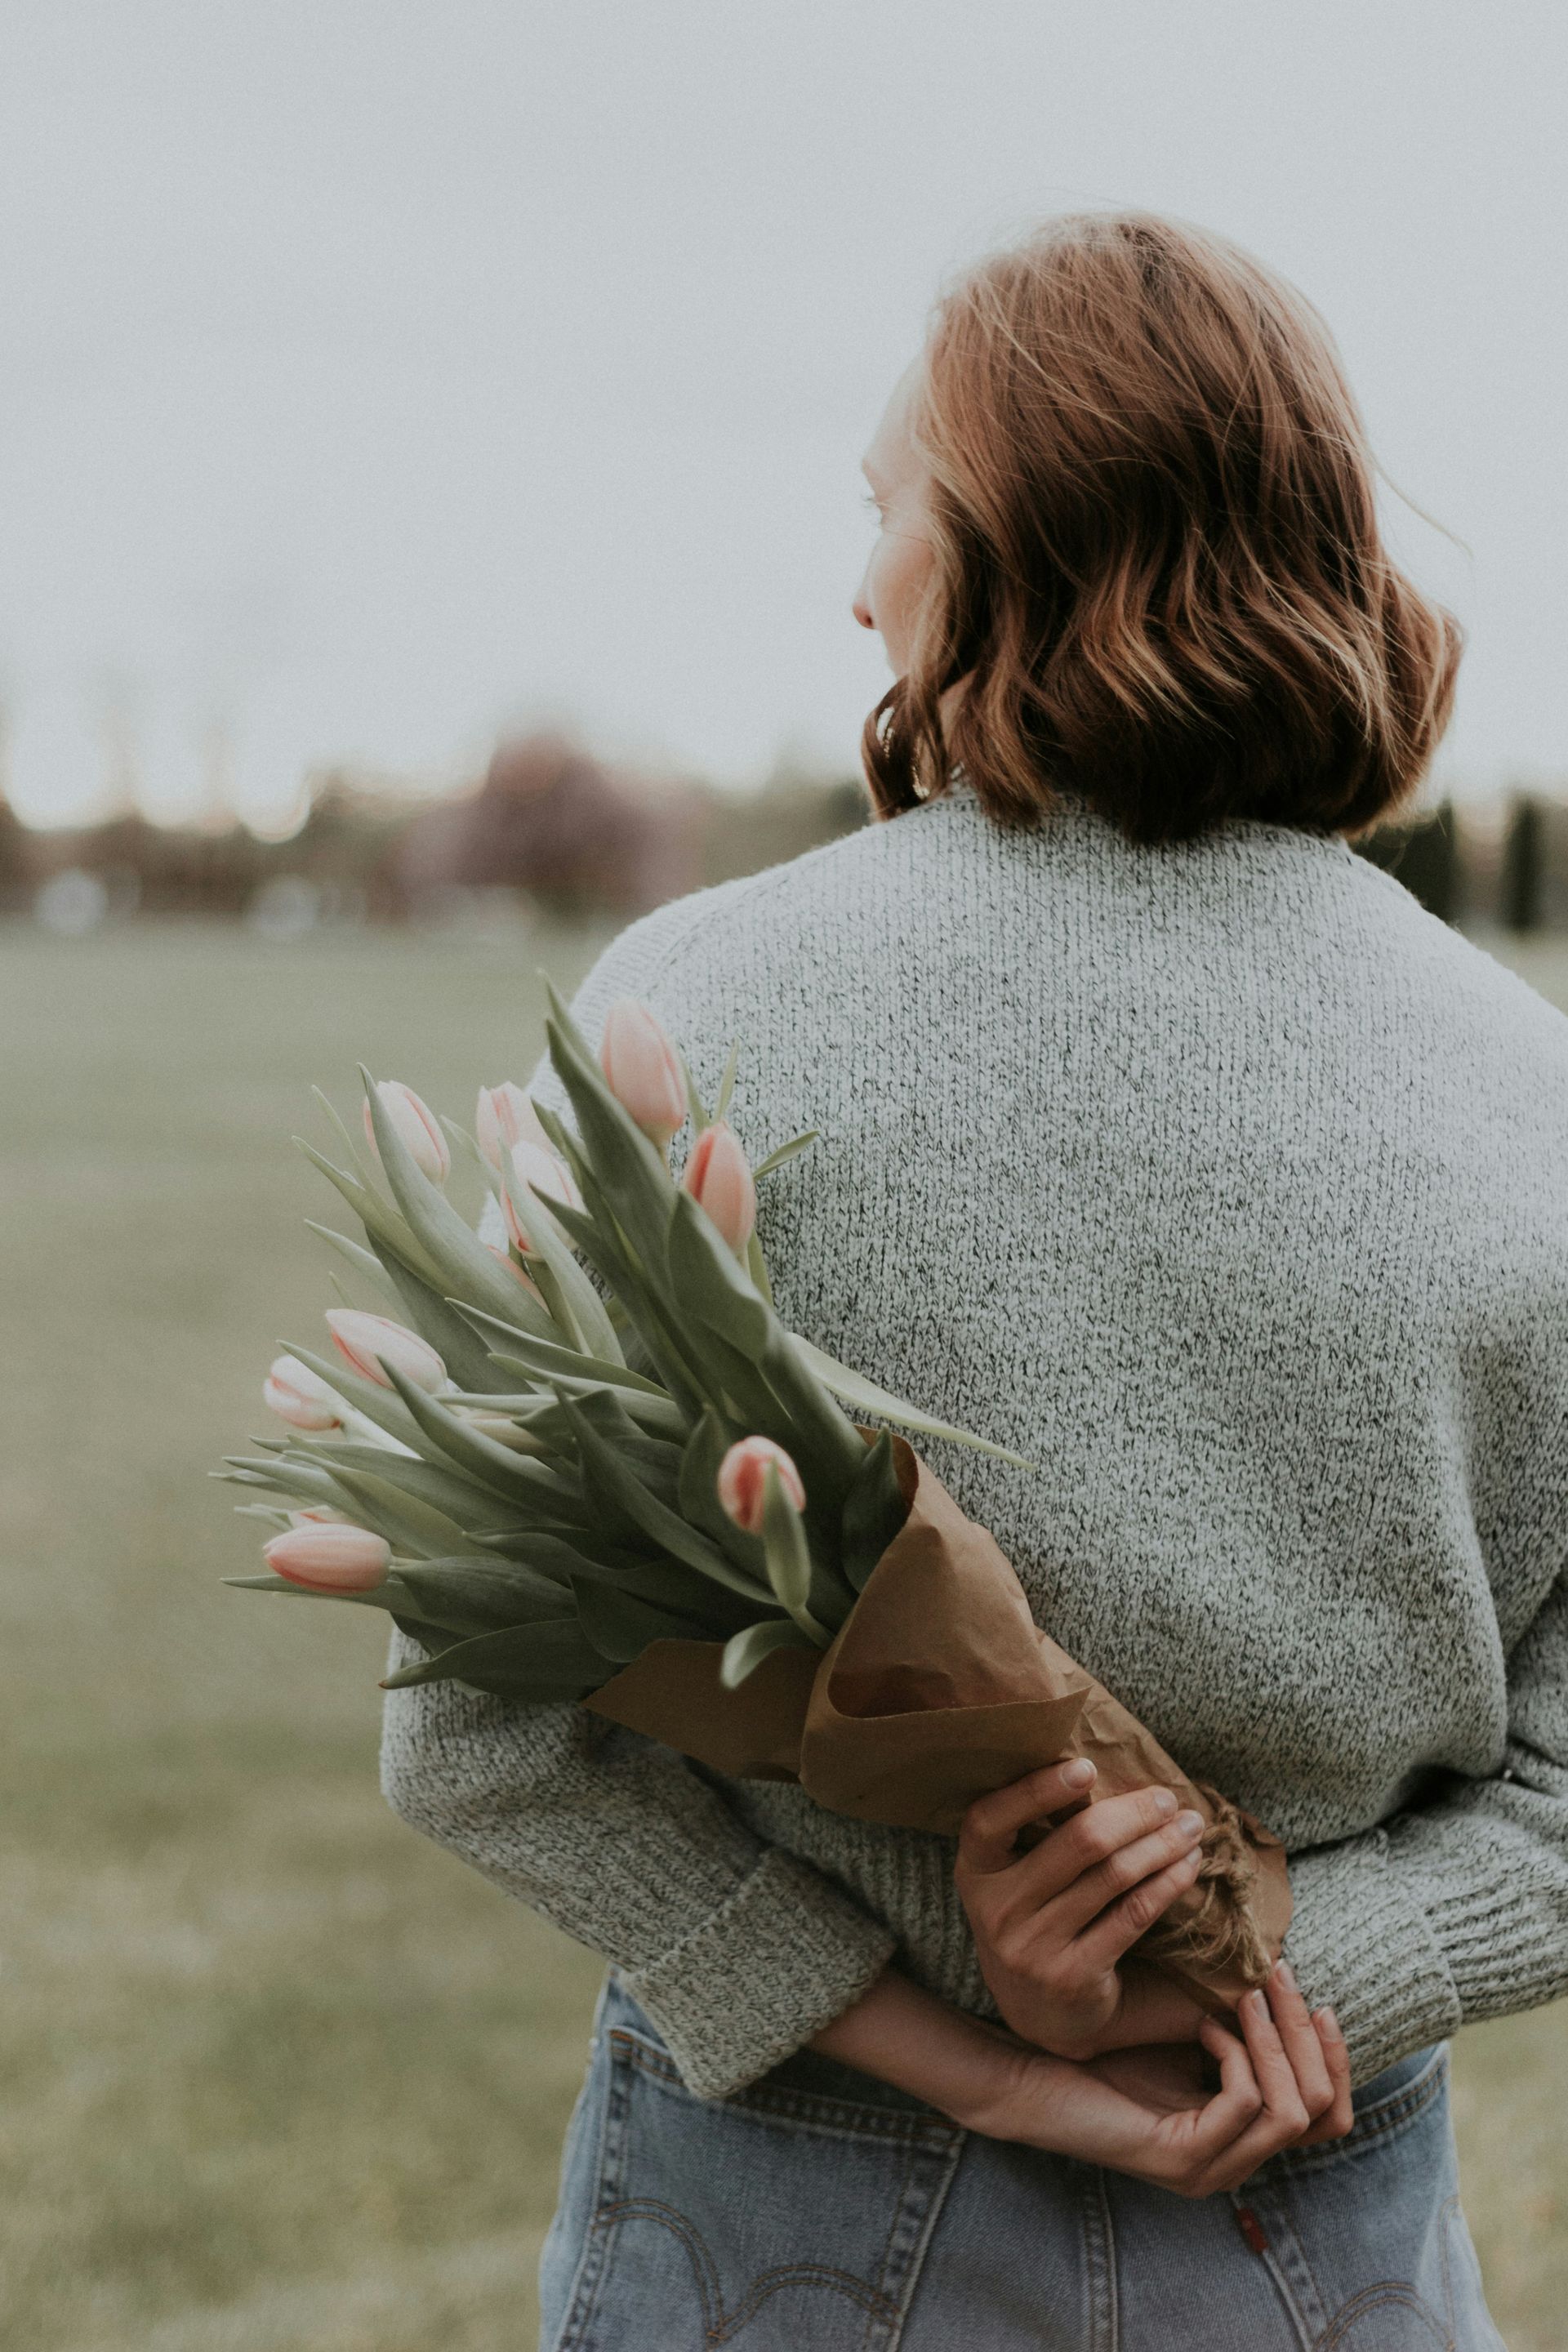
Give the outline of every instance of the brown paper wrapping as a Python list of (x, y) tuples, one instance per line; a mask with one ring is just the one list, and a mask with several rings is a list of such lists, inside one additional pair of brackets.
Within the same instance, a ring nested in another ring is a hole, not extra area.
[(910, 1509), (904, 1527), (874, 1568), (853, 1611), (826, 1652), (776, 1651), (733, 1692), (719, 1682), (721, 1643), (659, 1640), (582, 1704), (731, 1777), (795, 1780), (825, 1809), (884, 1824), (954, 1835), (972, 1801), (1039, 1767), (1086, 1755), (1098, 1766), (1095, 1799), (1163, 1782), (1206, 1821), (1201, 1878), (1137, 1948), (1216, 2012), (1231, 2008), (1278, 1958), (1290, 1915), (1289, 1884), (1281, 1843), (1213, 1790), (1189, 1780), (1142, 1725), (1034, 1623), (1019, 1580), (990, 1534), (969, 1519), (903, 1440), (893, 1440)]

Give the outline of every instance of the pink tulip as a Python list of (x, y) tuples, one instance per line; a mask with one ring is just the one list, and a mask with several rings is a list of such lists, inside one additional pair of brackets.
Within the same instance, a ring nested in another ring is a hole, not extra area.
[(499, 1172), (505, 1165), (505, 1155), (525, 1139), (549, 1149), (549, 1139), (529, 1097), (513, 1082), (506, 1082), (494, 1087), (479, 1088), (475, 1122), (476, 1139), (483, 1158)]
[(263, 1389), (263, 1399), (268, 1407), (290, 1425), (304, 1431), (325, 1431), (342, 1425), (342, 1402), (321, 1378), (289, 1354), (274, 1360)]
[(450, 1385), (441, 1356), (418, 1335), (391, 1319), (360, 1310), (331, 1309), (325, 1315), (335, 1346), (353, 1370), (365, 1380), (385, 1389), (392, 1385), (382, 1368), (381, 1359), (394, 1364), (405, 1380), (429, 1394), (437, 1394)]
[[(581, 1210), (583, 1202), (568, 1168), (552, 1151), (527, 1138), (514, 1145), (510, 1154), (513, 1171), (522, 1192), (535, 1191), (571, 1209)], [(509, 1191), (502, 1197), (502, 1208), (510, 1236), (521, 1253), (530, 1255), (533, 1245)]]
[(703, 1209), (732, 1251), (743, 1250), (755, 1227), (756, 1196), (752, 1173), (742, 1146), (726, 1122), (719, 1121), (706, 1129), (694, 1144), (682, 1175), (681, 1185)]
[(390, 1546), (378, 1535), (353, 1524), (329, 1524), (293, 1528), (275, 1537), (263, 1547), (264, 1557), (274, 1572), (294, 1583), (323, 1592), (356, 1592), (374, 1590), (385, 1581), (391, 1559)]
[(600, 1051), (601, 1064), (611, 1092), (659, 1150), (664, 1150), (687, 1115), (686, 1090), (681, 1063), (664, 1030), (647, 1009), (635, 999), (622, 998), (612, 1004), (605, 1017)]
[(783, 1448), (765, 1437), (754, 1435), (732, 1444), (721, 1462), (717, 1480), (719, 1500), (727, 1516), (747, 1534), (761, 1535), (764, 1514), (766, 1473), (771, 1465), (797, 1511), (805, 1508), (805, 1497), (803, 1483), (793, 1459)]
[[(412, 1089), (399, 1082), (381, 1081), (376, 1091), (395, 1128), (420, 1171), (434, 1183), (444, 1183), (450, 1171), (450, 1153), (445, 1136), (435, 1115)], [(364, 1107), (364, 1128), (373, 1150), (377, 1149), (371, 1105), (367, 1097)]]

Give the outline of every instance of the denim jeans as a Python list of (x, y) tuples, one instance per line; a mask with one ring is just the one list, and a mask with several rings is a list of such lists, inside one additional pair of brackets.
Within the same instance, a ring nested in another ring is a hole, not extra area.
[(1275, 2158), (1237, 2194), (1191, 2201), (1111, 2172), (965, 2133), (914, 2099), (805, 2052), (733, 2099), (704, 2102), (689, 2093), (653, 2028), (611, 1975), (600, 2001), (590, 2067), (566, 2137), (560, 2206), (542, 2255), (542, 2352), (1500, 2352), (1458, 2200), (1444, 2044), (1406, 2058), (1356, 2093), (1356, 2124), (1344, 2140)]

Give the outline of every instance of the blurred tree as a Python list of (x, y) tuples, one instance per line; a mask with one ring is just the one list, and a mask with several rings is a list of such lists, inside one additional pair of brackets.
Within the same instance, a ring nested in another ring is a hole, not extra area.
[(29, 836), (4, 794), (0, 792), (0, 908), (13, 910), (24, 900), (33, 877)]
[(1521, 793), (1513, 801), (1503, 854), (1500, 915), (1506, 927), (1515, 932), (1529, 932), (1541, 927), (1542, 908), (1543, 858), (1543, 829), (1542, 807), (1532, 796)]

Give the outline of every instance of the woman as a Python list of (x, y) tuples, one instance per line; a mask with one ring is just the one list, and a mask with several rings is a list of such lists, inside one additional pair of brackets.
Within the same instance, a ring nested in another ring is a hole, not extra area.
[(1146, 216), (1068, 217), (975, 268), (945, 299), (867, 460), (881, 526), (855, 614), (882, 635), (895, 677), (864, 747), (879, 824), (789, 865), (665, 908), (613, 945), (578, 999), (590, 1032), (622, 994), (648, 1002), (711, 1083), (733, 1035), (744, 1041), (735, 1121), (756, 1152), (809, 1123), (824, 1140), (770, 1181), (762, 1213), (785, 1320), (881, 1381), (1038, 1462), (1034, 1473), (931, 1445), (932, 1465), (1014, 1561), (1039, 1619), (1197, 1776), (1221, 1786), (1286, 1840), (1296, 1906), (1283, 1969), (1226, 2032), (1140, 1970), (1131, 1945), (1187, 1881), (1192, 1832), (1146, 1792), (1088, 1807), (1019, 1857), (1016, 1832), (1078, 1793), (1050, 1772), (977, 1805), (960, 1844), (831, 1817), (787, 1784), (728, 1782), (574, 1709), (516, 1706), (439, 1683), (390, 1699), (384, 1780), (395, 1807), (613, 1963), (542, 2272), (546, 2347), (666, 2352), (709, 2345), (991, 2352), (1375, 2352), (1496, 2346), (1457, 2195), (1444, 2042), (1460, 2022), (1546, 2001), (1568, 1985), (1568, 1024), (1346, 846), (1415, 790), (1449, 711), (1458, 636), (1384, 552), (1357, 412), (1317, 315), (1258, 264), (1216, 239)]

